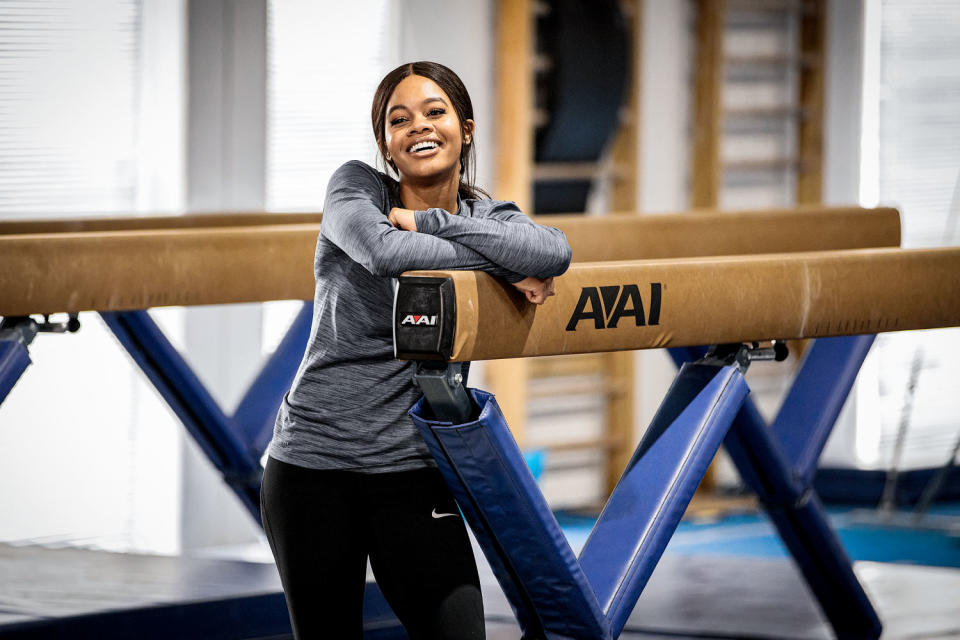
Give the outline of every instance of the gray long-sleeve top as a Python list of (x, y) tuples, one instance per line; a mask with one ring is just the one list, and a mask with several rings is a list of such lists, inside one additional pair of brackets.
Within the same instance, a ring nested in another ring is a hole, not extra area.
[(432, 458), (406, 413), (419, 397), (419, 390), (412, 384), (413, 363), (393, 359), (392, 304), (397, 275), (413, 269), (459, 269), (482, 270), (515, 283), (528, 276), (544, 278), (560, 275), (568, 268), (572, 252), (562, 231), (534, 223), (511, 202), (459, 199), (456, 216), (438, 208), (414, 212), (418, 232), (399, 231), (388, 222), (389, 209), (400, 205), (396, 182), (360, 161), (351, 161), (338, 168), (329, 182), (314, 264), (316, 287), (310, 340), (291, 389), (280, 406), (268, 452), (271, 456), (285, 462), (315, 469), (346, 469), (367, 472), (399, 471), (435, 465)]

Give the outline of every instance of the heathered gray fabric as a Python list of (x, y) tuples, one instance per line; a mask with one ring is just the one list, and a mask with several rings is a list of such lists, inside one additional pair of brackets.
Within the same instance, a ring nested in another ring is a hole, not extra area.
[(392, 310), (396, 276), (414, 269), (480, 269), (514, 283), (529, 275), (543, 278), (560, 275), (567, 269), (572, 254), (562, 231), (535, 224), (511, 202), (460, 199), (457, 216), (438, 208), (414, 213), (418, 232), (396, 230), (386, 218), (392, 206), (399, 206), (395, 181), (361, 162), (351, 161), (339, 168), (330, 179), (314, 263), (316, 283), (311, 339), (291, 388), (278, 413), (268, 455), (285, 462), (315, 469), (349, 469), (367, 472), (397, 471), (434, 466), (433, 459), (406, 413), (419, 397), (419, 390), (412, 384), (413, 364), (393, 359)]

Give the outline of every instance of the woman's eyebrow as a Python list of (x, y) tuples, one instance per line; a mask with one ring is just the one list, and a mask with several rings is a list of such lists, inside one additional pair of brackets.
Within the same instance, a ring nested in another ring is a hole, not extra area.
[[(430, 97), (423, 100), (422, 105), (426, 105), (433, 102), (440, 102), (447, 106), (446, 101), (442, 97), (437, 96), (433, 97)], [(390, 107), (387, 113), (388, 116), (396, 110), (402, 109), (407, 110), (409, 108), (401, 104)]]

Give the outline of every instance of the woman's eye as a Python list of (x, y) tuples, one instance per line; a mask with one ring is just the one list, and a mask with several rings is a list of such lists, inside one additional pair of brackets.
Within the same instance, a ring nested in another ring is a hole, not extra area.
[(406, 118), (402, 117), (397, 117), (399, 118), (392, 119), (389, 123), (393, 126), (400, 124), (406, 120)]
[(429, 111), (429, 115), (433, 116), (436, 115), (443, 115), (445, 112), (445, 110), (441, 108), (434, 108)]

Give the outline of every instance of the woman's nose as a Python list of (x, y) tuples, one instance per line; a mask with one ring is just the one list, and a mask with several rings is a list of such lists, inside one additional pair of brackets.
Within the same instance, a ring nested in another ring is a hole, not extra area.
[(410, 127), (409, 131), (411, 134), (415, 134), (430, 130), (432, 126), (430, 122), (424, 118), (418, 116), (414, 121), (412, 126)]

